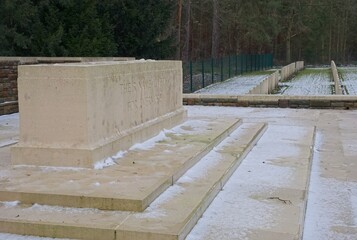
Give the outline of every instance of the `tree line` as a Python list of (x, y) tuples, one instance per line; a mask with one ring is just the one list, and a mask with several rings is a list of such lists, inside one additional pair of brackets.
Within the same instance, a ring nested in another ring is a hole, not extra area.
[(327, 63), (332, 59), (339, 63), (349, 63), (357, 60), (357, 0), (181, 0), (0, 0), (0, 55), (35, 56), (129, 56), (139, 58), (170, 59), (180, 59), (187, 61), (191, 59), (212, 58), (236, 54), (254, 54), (273, 53), (278, 64), (301, 60), (314, 64)]

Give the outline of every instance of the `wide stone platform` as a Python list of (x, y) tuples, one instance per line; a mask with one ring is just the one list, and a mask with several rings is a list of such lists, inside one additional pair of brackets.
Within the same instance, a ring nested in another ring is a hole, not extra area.
[(8, 180), (0, 183), (0, 201), (21, 201), (21, 203), (55, 205), (85, 208), (96, 208), (106, 210), (142, 211), (160, 194), (177, 180), (184, 173), (223, 140), (241, 124), (240, 119), (230, 118), (219, 119), (209, 118), (197, 118), (186, 122), (170, 130), (166, 130), (162, 132), (148, 143), (135, 145), (128, 151), (122, 151), (111, 157), (115, 164), (109, 167), (102, 169), (65, 168), (26, 166), (10, 166), (0, 170), (0, 175)]
[[(266, 130), (266, 125), (262, 123), (242, 124), (240, 120), (235, 118), (208, 118), (198, 117), (189, 119), (184, 123), (170, 130), (166, 130), (156, 137), (142, 144), (135, 145), (115, 161), (118, 164), (99, 170), (17, 166), (0, 171), (2, 177), (0, 197), (5, 204), (1, 206), (0, 231), (46, 236), (88, 239), (145, 239), (180, 239), (186, 236), (242, 160)], [(143, 211), (141, 214), (128, 211), (106, 211), (72, 208), (63, 208), (67, 206)], [(18, 205), (8, 208), (7, 202), (19, 201)], [(195, 171), (204, 169), (205, 173), (197, 175)], [(48, 204), (63, 206), (49, 206)], [(83, 213), (88, 211), (89, 215)], [(169, 186), (168, 190), (162, 193)], [(154, 200), (159, 195), (158, 199)]]
[[(200, 119), (240, 119), (238, 128), (222, 141), (164, 191), (143, 212), (121, 211), (105, 211), (92, 208), (77, 208), (37, 204), (28, 204), (15, 201), (1, 201), (0, 206), (0, 232), (78, 239), (186, 239), (191, 240), (224, 239), (240, 239), (257, 240), (262, 238), (272, 240), (301, 239), (304, 234), (304, 240), (327, 239), (343, 239), (354, 240), (356, 235), (356, 165), (355, 160), (357, 156), (356, 125), (357, 111), (294, 109), (282, 109), (211, 107), (192, 106), (186, 107), (191, 128), (183, 127), (180, 131), (196, 132), (197, 126), (193, 121)], [(174, 140), (165, 138), (173, 135), (174, 129), (170, 129), (151, 141), (137, 145), (115, 161), (119, 163), (133, 152), (145, 154), (156, 147)], [(9, 146), (2, 146), (0, 150), (0, 166), (8, 169), (10, 162)], [(23, 240), (19, 235), (0, 234), (0, 239)], [(16, 121), (16, 114), (7, 121), (0, 121), (2, 125)], [(10, 180), (0, 174), (0, 183), (5, 184)], [(116, 165), (98, 171), (108, 170)], [(41, 169), (47, 172), (54, 169)], [(15, 126), (11, 132), (16, 133)], [(103, 184), (95, 184), (99, 188)]]

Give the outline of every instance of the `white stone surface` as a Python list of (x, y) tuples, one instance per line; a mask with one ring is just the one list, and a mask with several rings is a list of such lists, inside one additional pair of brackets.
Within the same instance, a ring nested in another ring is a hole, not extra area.
[(180, 61), (124, 61), (116, 62), (80, 63), (45, 65), (30, 65), (20, 66), (18, 82), (19, 88), (20, 128), (19, 144), (12, 150), (13, 164), (84, 167), (92, 167), (96, 162), (101, 161), (121, 150), (125, 150), (135, 143), (141, 142), (156, 134), (165, 128), (173, 127), (184, 119), (185, 113), (182, 107), (182, 67)]

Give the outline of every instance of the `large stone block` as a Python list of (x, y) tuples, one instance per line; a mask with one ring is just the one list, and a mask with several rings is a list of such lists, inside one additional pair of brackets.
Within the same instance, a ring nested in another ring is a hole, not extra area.
[(180, 61), (127, 61), (123, 62), (78, 63), (46, 65), (33, 65), (19, 66), (19, 73), (18, 84), (19, 90), (20, 132), (19, 143), (12, 150), (12, 164), (56, 166), (91, 167), (97, 162), (112, 156), (117, 152), (128, 148), (135, 143), (143, 141), (153, 136), (164, 128), (169, 128), (181, 122), (186, 117), (186, 112), (182, 106), (182, 67)]

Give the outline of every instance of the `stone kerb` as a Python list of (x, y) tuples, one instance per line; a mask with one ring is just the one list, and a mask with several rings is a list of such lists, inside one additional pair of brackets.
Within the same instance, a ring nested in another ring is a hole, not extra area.
[(256, 86), (252, 89), (250, 90), (248, 94), (270, 94), (276, 87), (278, 83), (278, 72), (276, 71), (268, 76)]
[(296, 71), (300, 71), (304, 69), (304, 61), (297, 61), (296, 64)]
[(282, 80), (285, 80), (289, 78), (294, 72), (295, 74), (295, 63), (292, 63), (282, 68), (282, 72), (281, 76)]
[(297, 61), (299, 62), (295, 62), (283, 67), (282, 66), (281, 73), (281, 81), (287, 80), (290, 77), (295, 73), (303, 69), (304, 67), (304, 61)]
[(19, 66), (19, 75), (18, 82), (19, 92), (20, 130), (19, 143), (12, 150), (12, 163), (30, 165), (85, 167), (91, 168), (97, 162), (114, 155), (121, 150), (125, 150), (135, 143), (141, 142), (155, 135), (164, 128), (169, 128), (181, 122), (187, 114), (182, 105), (182, 67), (180, 61), (125, 61), (123, 62), (108, 62)]
[(334, 61), (332, 59), (331, 64), (331, 69), (334, 83), (335, 87), (335, 94), (338, 95), (342, 95), (343, 93), (342, 94), (342, 89), (340, 83), (340, 81), (336, 65)]

